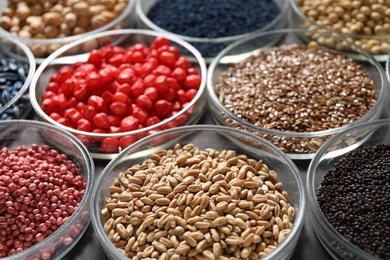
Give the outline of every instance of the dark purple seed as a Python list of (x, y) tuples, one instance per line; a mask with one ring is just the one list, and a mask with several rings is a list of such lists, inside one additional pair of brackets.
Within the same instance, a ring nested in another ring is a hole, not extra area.
[(369, 253), (384, 259), (390, 259), (390, 149), (390, 145), (381, 144), (373, 147), (369, 147), (357, 150), (350, 153), (339, 161), (324, 177), (317, 195), (317, 200), (320, 207), (325, 216), (340, 234), (352, 243)]

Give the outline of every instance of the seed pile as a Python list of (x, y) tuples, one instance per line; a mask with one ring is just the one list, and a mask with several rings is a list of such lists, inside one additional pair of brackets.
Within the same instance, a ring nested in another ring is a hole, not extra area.
[(256, 126), (280, 131), (301, 132), (312, 132), (341, 127), (356, 120), (368, 112), (374, 105), (377, 99), (374, 83), (369, 74), (363, 70), (360, 64), (340, 53), (334, 52), (313, 45), (305, 46), (296, 44), (271, 47), (249, 57), (243, 61), (233, 65), (220, 75), (215, 87), (221, 103), (236, 116)]
[(116, 153), (135, 142), (143, 135), (149, 135), (163, 129), (175, 127), (184, 124), (195, 111), (187, 106), (197, 95), (202, 85), (202, 79), (196, 67), (165, 37), (156, 37), (148, 46), (141, 43), (131, 45), (127, 48), (108, 44), (100, 48), (90, 51), (87, 60), (68, 65), (61, 66), (56, 73), (52, 74), (42, 97), (41, 107), (43, 112), (62, 125), (85, 132), (114, 134), (128, 132), (146, 128), (158, 124), (166, 119), (170, 118), (183, 109), (189, 110), (175, 119), (171, 119), (162, 126), (149, 131), (145, 130), (143, 134), (137, 135), (123, 135), (119, 137), (112, 137), (96, 138), (84, 135), (77, 135), (87, 148), (98, 150), (103, 153)]
[[(190, 0), (158, 0), (150, 9), (147, 14), (148, 18), (159, 27), (176, 34), (192, 37), (205, 38), (218, 38), (238, 35), (254, 31), (264, 27), (275, 19), (281, 12), (278, 6), (274, 1), (266, 0), (247, 0), (244, 5), (241, 0), (210, 0), (206, 1)], [(212, 57), (217, 55), (225, 46), (224, 44), (203, 44), (195, 43), (198, 50), (206, 57)]]
[[(2, 10), (2, 14), (0, 18), (0, 27), (16, 36), (27, 38), (42, 39), (48, 39), (61, 38), (78, 35), (97, 29), (110, 23), (120, 15), (128, 4), (129, 0), (103, 0), (97, 1), (75, 0), (55, 0), (47, 1), (43, 0), (37, 1), (9, 0), (7, 6)], [(38, 44), (31, 44), (30, 47), (36, 57), (41, 57), (51, 53), (61, 46), (57, 44), (46, 45)]]
[[(13, 58), (0, 57), (0, 108), (6, 105), (16, 95), (17, 95), (26, 80), (28, 73), (29, 69), (27, 63), (22, 63), (17, 61)], [(19, 118), (23, 112), (27, 103), (29, 103), (29, 94), (24, 94), (20, 99), (20, 100), (17, 104), (13, 105), (4, 111), (0, 116), (0, 120), (4, 120), (15, 119)]]
[[(369, 36), (379, 36), (390, 35), (390, 1), (372, 1), (368, 0), (354, 1), (350, 0), (344, 1), (338, 1), (332, 0), (328, 1), (316, 0), (297, 0), (297, 4), (304, 15), (315, 22), (329, 28), (346, 34), (363, 35), (369, 37), (354, 40), (356, 44), (375, 54), (380, 53), (390, 53), (390, 41), (387, 37), (374, 39), (370, 39)], [(341, 42), (337, 43), (332, 42), (337, 48), (342, 49), (345, 47)], [(318, 30), (318, 27), (308, 25), (309, 29), (313, 29)]]
[[(65, 155), (51, 149), (45, 145), (40, 147), (34, 144), (29, 148), (23, 145), (10, 150), (4, 146), (0, 151), (0, 257), (10, 256), (23, 251), (46, 238), (61, 226), (76, 210), (85, 192), (86, 183), (81, 174), (81, 170)], [(47, 248), (41, 259), (50, 259), (51, 248)], [(64, 237), (64, 244), (73, 242), (73, 237)]]
[(390, 259), (390, 159), (390, 145), (381, 144), (376, 146), (355, 150), (342, 159), (335, 165), (334, 169), (329, 171), (324, 177), (317, 195), (317, 200), (320, 207), (325, 216), (340, 234), (352, 243), (369, 253), (383, 259)]
[(163, 150), (151, 155), (149, 159), (140, 164), (132, 166), (125, 172), (120, 173), (110, 188), (110, 197), (106, 199), (106, 205), (101, 212), (106, 221), (104, 227), (109, 238), (121, 252), (134, 260), (148, 257), (162, 259), (227, 259), (234, 257), (241, 259), (258, 259), (270, 253), (288, 234), (292, 226), (295, 210), (290, 204), (290, 197), (278, 180), (276, 172), (271, 169), (263, 162), (248, 158), (244, 155), (236, 155), (236, 151), (226, 150), (219, 152), (213, 149), (200, 150), (191, 143), (182, 147), (177, 143), (172, 150)]

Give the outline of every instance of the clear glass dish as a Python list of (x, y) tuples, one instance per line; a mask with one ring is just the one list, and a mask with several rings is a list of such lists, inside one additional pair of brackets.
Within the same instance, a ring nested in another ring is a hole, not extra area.
[[(79, 35), (69, 36), (61, 38), (50, 38), (46, 39), (30, 38), (16, 36), (0, 26), (0, 32), (4, 34), (8, 38), (14, 38), (28, 46), (32, 50), (37, 64), (41, 64), (49, 55), (62, 46), (72, 42), (78, 39), (81, 39), (104, 31), (118, 29), (134, 28), (135, 24), (135, 0), (129, 0), (128, 5), (122, 11), (122, 13), (109, 23), (99, 28)], [(0, 2), (0, 16), (3, 10), (3, 9), (7, 7), (10, 1), (6, 0)]]
[(390, 54), (389, 54), (385, 65), (387, 78), (390, 83)]
[(326, 174), (335, 167), (335, 164), (349, 153), (367, 147), (372, 147), (378, 144), (390, 144), (390, 138), (389, 134), (390, 130), (390, 121), (387, 119), (381, 119), (373, 122), (358, 124), (350, 127), (339, 133), (326, 142), (318, 151), (312, 160), (309, 166), (306, 179), (306, 190), (313, 229), (322, 244), (331, 255), (336, 259), (380, 259), (363, 250), (346, 239), (335, 229), (325, 216), (317, 202), (317, 195), (318, 191), (321, 186), (321, 182)]
[[(258, 34), (238, 42), (232, 44), (221, 52), (213, 61), (208, 68), (207, 85), (207, 91), (210, 99), (209, 106), (213, 119), (216, 124), (226, 125), (240, 128), (257, 134), (269, 140), (287, 153), (289, 157), (295, 160), (307, 160), (313, 158), (316, 151), (323, 143), (335, 134), (357, 123), (362, 122), (373, 121), (381, 116), (387, 99), (389, 85), (383, 67), (368, 52), (355, 45), (351, 42), (345, 41), (345, 43), (355, 48), (361, 55), (365, 57), (365, 61), (358, 61), (362, 66), (363, 70), (367, 72), (373, 80), (377, 94), (377, 101), (373, 107), (365, 114), (354, 122), (339, 127), (321, 131), (307, 132), (280, 131), (254, 125), (245, 120), (236, 116), (223, 105), (215, 88), (217, 81), (221, 74), (231, 66), (247, 58), (251, 55), (271, 47), (292, 44), (305, 45), (309, 44), (311, 35), (321, 35), (320, 32), (296, 29), (283, 29)], [(344, 40), (336, 36), (324, 34), (324, 37), (333, 38), (340, 40)], [(354, 60), (355, 54), (346, 55)]]
[(46, 123), (30, 120), (10, 120), (6, 121), (0, 121), (0, 141), (2, 147), (6, 147), (11, 150), (20, 145), (24, 145), (30, 148), (32, 144), (37, 144), (38, 146), (47, 145), (51, 148), (67, 155), (68, 159), (72, 160), (77, 166), (82, 169), (82, 175), (87, 184), (86, 185), (85, 193), (76, 211), (57, 230), (40, 242), (19, 253), (1, 259), (8, 260), (19, 260), (42, 259), (50, 253), (50, 259), (60, 259), (70, 251), (77, 243), (83, 235), (89, 224), (90, 220), (90, 203), (93, 185), (95, 170), (94, 162), (83, 144), (71, 134), (55, 126)]
[(154, 135), (146, 137), (126, 149), (106, 166), (96, 182), (92, 204), (92, 222), (99, 240), (106, 254), (109, 259), (129, 259), (124, 255), (111, 243), (104, 229), (105, 220), (101, 214), (101, 211), (106, 204), (106, 199), (109, 194), (109, 188), (118, 174), (127, 170), (133, 165), (141, 163), (153, 154), (162, 149), (166, 150), (171, 149), (177, 144), (183, 146), (191, 143), (202, 151), (208, 148), (214, 149), (220, 152), (223, 150), (232, 150), (236, 151), (236, 155), (244, 155), (257, 161), (259, 160), (268, 165), (268, 168), (274, 170), (278, 175), (278, 179), (283, 185), (283, 189), (288, 192), (291, 199), (291, 204), (295, 209), (295, 217), (293, 221), (292, 229), (285, 239), (270, 253), (264, 259), (288, 259), (292, 254), (297, 244), (303, 224), (305, 209), (305, 200), (304, 189), (300, 176), (300, 172), (292, 161), (282, 152), (276, 147), (264, 139), (250, 133), (224, 126), (206, 125), (196, 125), (192, 126), (184, 126), (172, 129), (169, 129)]
[[(344, 33), (340, 31), (337, 31), (321, 24), (311, 19), (304, 14), (298, 5), (298, 0), (290, 0), (292, 12), (291, 13), (292, 23), (294, 27), (302, 29), (314, 30), (320, 32), (336, 35), (342, 38), (350, 41), (361, 47), (366, 48), (373, 56), (376, 59), (380, 62), (385, 62), (389, 52), (390, 44), (390, 34), (378, 35), (368, 35), (360, 34)], [(345, 45), (341, 40), (337, 41), (330, 41), (326, 43), (327, 47), (351, 54), (356, 55), (356, 58), (364, 60), (366, 58), (350, 46)], [(315, 41), (323, 41), (323, 39), (319, 38), (318, 35), (312, 35), (311, 39)]]
[(263, 27), (252, 32), (247, 33), (233, 36), (216, 38), (206, 38), (192, 37), (180, 35), (167, 31), (154, 24), (147, 16), (149, 10), (158, 0), (136, 0), (137, 27), (141, 29), (148, 29), (162, 33), (171, 35), (182, 39), (190, 43), (200, 51), (202, 55), (205, 59), (207, 63), (211, 63), (211, 62), (215, 56), (204, 54), (211, 48), (215, 49), (216, 54), (221, 50), (230, 44), (236, 41), (241, 40), (259, 32), (279, 29), (287, 27), (287, 22), (289, 14), (289, 5), (288, 1), (282, 0), (276, 0), (274, 1), (280, 9), (280, 14), (271, 22)]
[(15, 95), (5, 104), (0, 107), (0, 117), (3, 116), (7, 119), (23, 119), (28, 116), (32, 109), (29, 98), (28, 90), (34, 74), (36, 67), (35, 59), (32, 53), (28, 47), (23, 43), (16, 39), (9, 38), (5, 35), (0, 35), (0, 56), (3, 58), (9, 58), (13, 59), (18, 63), (23, 65), (29, 71), (24, 71), (27, 75), (21, 87)]
[[(112, 30), (89, 36), (69, 44), (59, 49), (46, 59), (38, 68), (31, 83), (30, 90), (30, 97), (32, 106), (36, 113), (39, 120), (51, 123), (68, 131), (76, 135), (92, 137), (96, 140), (111, 137), (117, 138), (125, 136), (135, 136), (137, 139), (151, 133), (156, 130), (164, 129), (174, 122), (182, 124), (193, 124), (199, 121), (206, 107), (206, 66), (204, 60), (196, 49), (188, 43), (182, 40), (166, 35), (163, 36), (170, 40), (171, 44), (176, 47), (182, 52), (185, 49), (192, 58), (192, 65), (198, 72), (202, 80), (196, 96), (182, 109), (177, 113), (170, 117), (156, 124), (133, 131), (106, 134), (81, 131), (65, 126), (50, 118), (41, 108), (42, 96), (45, 92), (46, 88), (51, 76), (57, 72), (59, 67), (66, 65), (71, 65), (78, 61), (86, 61), (90, 51), (75, 52), (74, 47), (85, 46), (89, 46), (88, 50), (99, 48), (108, 44), (116, 45), (127, 48), (139, 42), (149, 47), (155, 38), (162, 35), (160, 33), (146, 30), (130, 29), (124, 29), (122, 30)], [(104, 159), (112, 159), (120, 152), (119, 149), (113, 153), (106, 153), (99, 150), (99, 142), (87, 147), (93, 158)], [(185, 122), (181, 122), (182, 117), (187, 118)]]

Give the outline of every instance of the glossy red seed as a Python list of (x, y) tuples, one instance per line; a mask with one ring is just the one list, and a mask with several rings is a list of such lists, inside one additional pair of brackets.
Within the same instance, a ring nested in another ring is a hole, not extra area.
[(159, 48), (165, 45), (170, 45), (170, 41), (166, 38), (162, 36), (159, 36), (154, 39), (153, 43), (150, 48), (158, 49)]
[(126, 53), (127, 50), (123, 47), (121, 46), (115, 45), (117, 46), (113, 46), (112, 48), (113, 52), (119, 54), (117, 53), (122, 54)]
[(189, 74), (191, 75), (187, 75), (186, 79), (183, 84), (186, 88), (195, 89), (199, 89), (200, 85), (202, 80), (200, 76), (195, 74)]
[(159, 58), (159, 59), (161, 63), (162, 64), (172, 68), (175, 66), (176, 60), (176, 55), (173, 53), (168, 51), (164, 51), (160, 53)]
[(187, 58), (183, 57), (179, 57), (176, 62), (175, 66), (176, 68), (178, 67), (182, 68), (186, 70), (190, 68), (191, 68), (191, 64), (188, 60)]
[(159, 97), (159, 94), (156, 88), (154, 87), (150, 87), (146, 88), (143, 94), (145, 95), (153, 102), (157, 101)]
[(172, 72), (170, 68), (168, 66), (162, 65), (161, 64), (157, 66), (156, 69), (154, 69), (152, 73), (158, 76), (159, 75), (170, 76)]
[(156, 124), (162, 121), (156, 116), (151, 116), (153, 117), (148, 118), (145, 123), (146, 126), (151, 126)]
[(160, 75), (155, 78), (154, 85), (157, 90), (159, 93), (163, 93), (167, 91), (169, 87), (167, 79), (167, 76), (163, 75)]
[(131, 95), (133, 98), (137, 98), (139, 96), (144, 93), (145, 88), (145, 84), (141, 81), (143, 80), (137, 80), (132, 84), (131, 89)]
[(176, 97), (177, 101), (178, 101), (182, 104), (186, 103), (187, 102), (188, 102), (187, 98), (186, 91), (182, 89), (178, 90), (176, 93)]
[(174, 102), (176, 99), (176, 91), (174, 89), (170, 88), (168, 88), (166, 92), (162, 93), (161, 92), (160, 99), (166, 100), (170, 102)]
[(106, 90), (102, 93), (101, 97), (104, 101), (107, 106), (110, 106), (113, 101), (114, 103), (114, 98), (112, 92), (111, 92), (107, 90)]
[(109, 58), (107, 62), (108, 62), (108, 64), (118, 67), (119, 66), (123, 63), (123, 55), (125, 54), (120, 53), (116, 53)]
[(69, 122), (66, 118), (62, 117), (60, 118), (55, 121), (62, 125), (73, 128), (74, 126), (70, 123), (72, 122)]
[(197, 95), (198, 91), (197, 89), (190, 89), (188, 90), (187, 90), (185, 94), (186, 96), (187, 102), (189, 102)]
[(109, 118), (108, 120), (108, 115), (105, 113), (99, 112), (101, 113), (97, 113), (93, 118), (93, 122), (96, 127), (104, 129), (108, 129), (110, 127)]
[(84, 135), (75, 135), (87, 148), (91, 146), (93, 142), (93, 137)]
[(86, 76), (93, 71), (97, 70), (96, 69), (96, 68), (93, 64), (87, 63), (86, 63), (77, 67), (74, 71), (72, 78), (81, 78), (85, 79)]
[(68, 121), (72, 123), (72, 125), (76, 125), (78, 122), (82, 117), (82, 115), (76, 108), (72, 107), (73, 108), (69, 108), (64, 111), (64, 116)]
[(122, 102), (126, 104), (128, 105), (126, 106), (131, 106), (133, 102), (132, 101), (129, 96), (125, 94), (120, 92), (116, 92), (112, 97), (113, 98), (113, 102)]
[(48, 99), (44, 99), (41, 104), (41, 107), (44, 112), (49, 115), (50, 114), (54, 112), (57, 112), (55, 111), (54, 110), (54, 103), (51, 98), (46, 98)]
[(56, 82), (49, 82), (49, 83), (46, 87), (46, 91), (49, 92), (47, 91), (52, 91), (53, 93), (57, 93), (60, 87), (60, 85)]
[(110, 138), (106, 138), (102, 139), (100, 147), (100, 151), (107, 153), (113, 153), (117, 151), (119, 146), (119, 142), (117, 138), (116, 138), (108, 137)]
[(153, 107), (153, 103), (149, 98), (149, 97), (143, 94), (143, 95), (138, 96), (136, 100), (136, 105), (141, 108), (145, 109), (147, 111), (151, 110)]
[(96, 71), (92, 71), (87, 75), (85, 79), (86, 81), (87, 87), (89, 91), (94, 91), (98, 88), (99, 89), (101, 89), (101, 86), (102, 82), (100, 74)]
[(128, 131), (132, 131), (137, 129), (139, 124), (139, 120), (133, 116), (128, 116), (124, 118), (123, 118), (120, 125), (121, 131), (125, 132)]
[(58, 83), (61, 84), (66, 81), (66, 80), (71, 78), (73, 74), (73, 69), (71, 67), (67, 66), (62, 66), (58, 71), (59, 78), (58, 79)]
[(131, 84), (133, 83), (135, 78), (135, 74), (133, 70), (130, 68), (126, 68), (121, 71), (120, 71), (116, 77), (116, 81), (117, 80), (119, 84), (122, 84), (126, 83)]
[(97, 112), (96, 108), (90, 105), (85, 105), (80, 111), (83, 117), (84, 118), (90, 121), (92, 121), (94, 116), (98, 113)]
[(76, 129), (81, 131), (90, 132), (92, 131), (93, 127), (91, 122), (86, 119), (83, 118), (81, 119), (77, 122)]
[(126, 94), (127, 96), (131, 96), (132, 94), (132, 86), (130, 84), (126, 83), (122, 84), (119, 84), (117, 87), (115, 92), (120, 92)]
[(121, 117), (126, 117), (124, 116), (128, 115), (128, 105), (126, 103), (118, 101), (114, 101), (116, 102), (112, 102), (110, 106), (110, 113), (113, 115)]
[(145, 58), (143, 53), (144, 52), (140, 51), (134, 50), (136, 51), (133, 51), (131, 55), (132, 59), (132, 62), (135, 63), (143, 63), (145, 62)]
[(46, 91), (42, 96), (42, 100), (47, 99), (49, 99), (56, 95), (56, 93), (52, 91)]
[(51, 99), (53, 103), (53, 111), (51, 112), (55, 112), (62, 113), (66, 108), (67, 104), (67, 100), (65, 96), (66, 95), (60, 94), (57, 95), (52, 97)]
[(163, 118), (169, 114), (172, 110), (172, 103), (165, 100), (158, 100), (154, 105), (154, 110), (157, 115), (161, 118)]
[(88, 98), (87, 104), (94, 107), (97, 111), (98, 112), (102, 112), (107, 113), (108, 109), (106, 104), (103, 98), (99, 96), (94, 95)]
[(122, 59), (122, 64), (131, 64), (133, 63), (132, 56), (132, 51), (128, 50), (130, 51), (127, 51), (127, 52), (123, 54)]
[(75, 100), (82, 101), (86, 101), (89, 95), (86, 84), (84, 83), (85, 84), (80, 84), (74, 88), (73, 96), (77, 99)]
[(173, 71), (172, 73), (172, 77), (176, 78), (179, 82), (184, 82), (187, 76), (187, 72), (186, 69), (180, 67), (176, 67)]
[(114, 115), (108, 115), (108, 121), (110, 126), (114, 126), (119, 127), (122, 119), (121, 117)]
[(142, 64), (142, 72), (141, 76), (146, 76), (152, 73), (153, 70), (157, 67), (158, 63), (158, 61), (156, 64), (153, 62), (148, 61)]
[(129, 49), (133, 51), (140, 51), (144, 53), (146, 49), (145, 45), (144, 45), (140, 43), (135, 43), (137, 44), (132, 45)]
[(51, 118), (56, 121), (57, 120), (60, 118), (61, 118), (61, 114), (57, 113), (53, 112), (55, 113), (51, 113), (50, 115), (50, 119)]
[(137, 141), (137, 138), (135, 136), (129, 135), (127, 136), (121, 137), (119, 140), (119, 146), (122, 148), (120, 149), (124, 149), (131, 145)]
[(134, 105), (132, 115), (139, 120), (139, 123), (144, 124), (148, 118), (149, 116), (146, 110), (142, 109), (141, 107), (135, 106)]
[(105, 68), (100, 69), (98, 73), (101, 81), (101, 83), (105, 84), (110, 82), (114, 79), (116, 75), (114, 71), (107, 67)]
[(109, 44), (101, 48), (100, 53), (104, 60), (108, 61), (115, 53), (113, 49), (113, 48), (112, 44)]
[(93, 49), (95, 50), (92, 50), (89, 54), (89, 56), (87, 62), (95, 65), (98, 66), (101, 64), (103, 59), (99, 51), (100, 50)]
[(145, 76), (143, 80), (143, 85), (144, 83), (145, 88), (148, 87), (154, 87), (154, 83), (156, 78), (156, 75), (152, 74), (148, 74), (150, 75)]
[(76, 107), (79, 102), (77, 101), (75, 97), (71, 97), (67, 99), (66, 104), (66, 108), (72, 108)]

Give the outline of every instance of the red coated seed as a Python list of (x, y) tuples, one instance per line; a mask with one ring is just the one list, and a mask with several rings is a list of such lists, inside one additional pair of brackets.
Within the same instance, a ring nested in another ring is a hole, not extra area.
[[(43, 111), (60, 124), (82, 131), (100, 133), (117, 133), (136, 130), (162, 121), (180, 111), (184, 106), (174, 104), (183, 104), (191, 101), (194, 96), (194, 92), (185, 93), (190, 89), (197, 90), (202, 82), (198, 72), (186, 58), (181, 56), (178, 48), (170, 45), (170, 41), (163, 37), (157, 37), (149, 47), (142, 44), (135, 44), (127, 49), (109, 44), (99, 49), (91, 51), (86, 62), (77, 62), (70, 66), (63, 66), (51, 77), (45, 93), (43, 93), (42, 107)], [(85, 135), (76, 135), (86, 146), (97, 144), (102, 151), (113, 150), (113, 146), (118, 142), (109, 139), (103, 144), (101, 143), (104, 138), (96, 138)], [(139, 121), (136, 123), (122, 125), (123, 120), (131, 115)], [(132, 143), (123, 141), (119, 148), (124, 148), (124, 143)], [(134, 110), (133, 104), (143, 110)], [(159, 104), (160, 100), (164, 100), (169, 103)], [(150, 119), (155, 116), (160, 120)]]
[[(86, 185), (79, 169), (65, 155), (61, 154), (45, 145), (41, 147), (33, 144), (29, 150), (26, 146), (20, 146), (11, 151), (5, 147), (0, 149), (0, 155), (2, 159), (0, 163), (0, 250), (0, 258), (16, 254), (43, 240), (61, 226), (75, 210), (78, 206), (83, 196)], [(46, 256), (41, 255), (41, 259), (49, 259), (54, 251), (48, 250)], [(64, 195), (67, 195), (67, 201), (61, 200)], [(73, 181), (69, 178), (73, 176)]]

